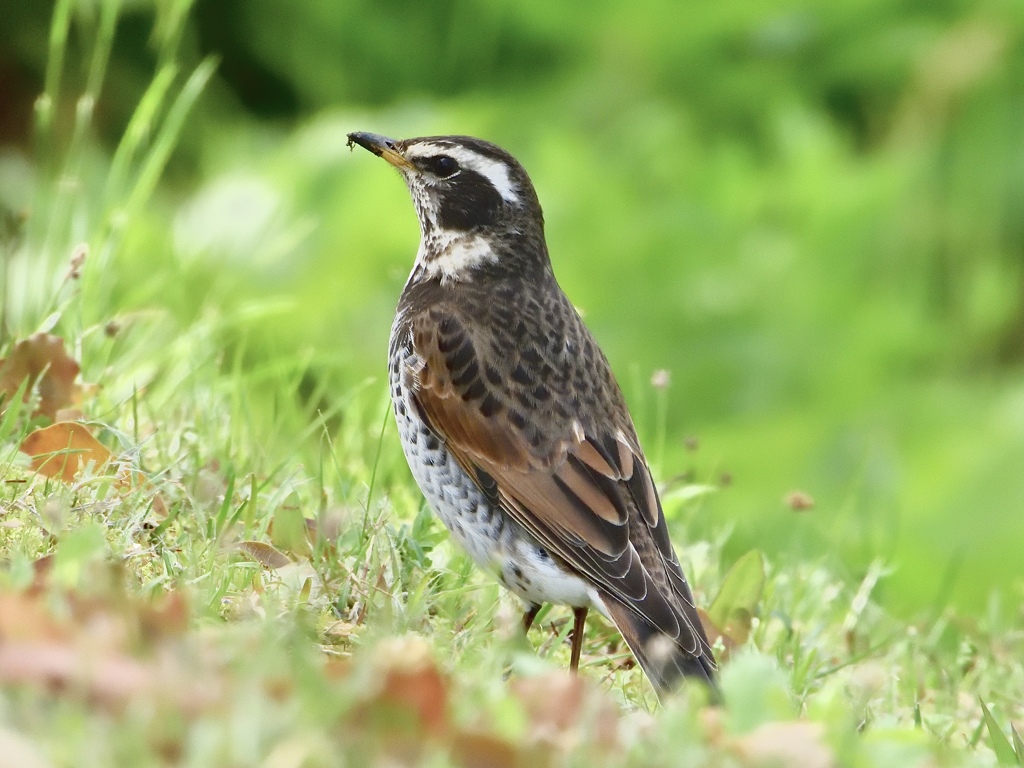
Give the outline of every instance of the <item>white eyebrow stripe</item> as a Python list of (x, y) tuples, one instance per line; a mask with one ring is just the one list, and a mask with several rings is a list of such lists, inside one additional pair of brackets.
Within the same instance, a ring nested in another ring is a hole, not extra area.
[(447, 146), (431, 143), (414, 144), (406, 150), (406, 155), (413, 158), (441, 154), (448, 155), (457, 161), (461, 167), (476, 172), (487, 179), (504, 200), (517, 205), (520, 201), (516, 186), (511, 179), (507, 164), (480, 154), (462, 146)]

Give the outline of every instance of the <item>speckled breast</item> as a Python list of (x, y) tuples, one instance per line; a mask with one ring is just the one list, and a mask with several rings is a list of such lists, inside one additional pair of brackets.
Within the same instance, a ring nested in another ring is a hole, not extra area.
[(431, 508), (478, 565), (490, 571), (500, 566), (500, 556), (497, 551), (504, 527), (503, 512), (495, 509), (458, 464), (444, 445), (430, 430), (418, 415), (402, 376), (414, 354), (407, 341), (397, 337), (398, 330), (393, 330), (389, 366), (390, 391), (401, 444), (412, 474)]
[(529, 604), (555, 603), (573, 606), (593, 605), (603, 612), (603, 606), (591, 588), (576, 576), (565, 572), (543, 548), (499, 507), (492, 505), (447, 449), (444, 444), (424, 423), (411, 399), (408, 371), (416, 365), (415, 353), (397, 317), (390, 344), (389, 375), (390, 391), (400, 439), (411, 472), (431, 508), (437, 514), (456, 540), (480, 567), (496, 575), (503, 585)]

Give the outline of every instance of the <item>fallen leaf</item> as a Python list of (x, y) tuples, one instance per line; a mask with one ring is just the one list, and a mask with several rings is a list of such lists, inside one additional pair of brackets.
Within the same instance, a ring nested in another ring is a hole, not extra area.
[(70, 643), (36, 642), (0, 643), (0, 684), (6, 687), (20, 685), (40, 687), (58, 695), (79, 697), (112, 710), (119, 710), (134, 701), (166, 700), (181, 708), (185, 714), (199, 713), (216, 705), (223, 696), (222, 680), (215, 676), (200, 676), (178, 666), (162, 665), (154, 661), (137, 659), (120, 652), (103, 651)]
[(832, 750), (823, 742), (824, 728), (820, 723), (798, 721), (767, 722), (734, 741), (733, 747), (740, 757), (754, 766), (785, 766), (789, 768), (833, 768), (836, 764)]
[(86, 425), (76, 422), (58, 422), (49, 426), (37, 430), (28, 435), (20, 446), (20, 450), (32, 457), (31, 466), (36, 472), (71, 483), (76, 473), (84, 466), (92, 462), (98, 470), (111, 459), (111, 452), (97, 440), (93, 436)]
[(338, 620), (330, 625), (324, 630), (326, 635), (336, 638), (346, 639), (354, 635), (359, 631), (359, 627), (349, 622), (342, 620)]
[(55, 559), (54, 553), (50, 553), (39, 558), (33, 562), (33, 580), (27, 594), (36, 597), (41, 594), (47, 587), (52, 575)]
[(152, 510), (155, 515), (160, 518), (163, 519), (167, 518), (168, 514), (168, 508), (163, 496), (161, 493), (157, 492), (152, 498)]
[(559, 672), (513, 680), (510, 686), (511, 691), (521, 702), (530, 721), (538, 728), (560, 732), (569, 728), (577, 722), (580, 716), (586, 692), (586, 683), (583, 678)]
[(351, 675), (352, 667), (352, 663), (350, 659), (346, 658), (330, 658), (324, 663), (323, 672), (325, 677), (329, 680), (336, 681), (346, 679)]
[(79, 364), (65, 352), (63, 339), (49, 334), (37, 333), (15, 344), (9, 356), (0, 362), (0, 392), (8, 401), (27, 380), (23, 398), (26, 403), (38, 382), (39, 404), (36, 412), (55, 420), (57, 411), (76, 401), (81, 389), (75, 382), (80, 370)]
[(5, 592), (0, 594), (0, 644), (15, 641), (51, 641), (62, 640), (67, 637), (67, 629), (52, 618), (36, 594), (30, 593), (15, 593)]
[(80, 651), (73, 644), (37, 642), (5, 642), (0, 647), (0, 681), (3, 685), (36, 684), (58, 691), (73, 686), (104, 705), (118, 704), (140, 693), (152, 690), (155, 686), (153, 670), (139, 661), (120, 654), (92, 654)]
[(425, 732), (437, 735), (443, 733), (447, 726), (448, 694), (448, 682), (437, 666), (426, 642), (414, 635), (382, 641), (377, 647), (374, 660), (382, 683), (373, 703), (378, 707), (403, 710), (413, 715), (416, 725)]
[(454, 735), (450, 749), (453, 763), (464, 768), (514, 768), (524, 763), (515, 747), (508, 742), (491, 734), (471, 732), (461, 732)]
[(709, 744), (715, 747), (720, 747), (727, 739), (725, 710), (721, 707), (706, 707), (698, 710), (698, 721), (703, 731), (705, 738)]
[[(164, 700), (190, 718), (222, 702), (225, 688), (223, 676), (193, 651), (184, 654), (180, 651), (192, 644), (181, 626), (188, 616), (182, 597), (173, 593), (154, 607), (149, 601), (134, 598), (124, 590), (124, 579), (111, 570), (109, 584), (102, 578), (91, 578), (89, 593), (57, 590), (55, 584), (22, 592), (0, 591), (0, 688), (6, 690), (13, 686), (33, 687), (55, 697), (77, 699), (117, 711), (138, 701), (158, 704)], [(140, 632), (152, 636), (154, 629), (163, 633), (164, 644), (139, 644)], [(6, 765), (0, 753), (0, 768)]]
[(270, 675), (263, 679), (262, 686), (265, 693), (272, 699), (278, 702), (282, 702), (288, 699), (294, 693), (295, 687), (294, 683), (291, 678), (285, 675), (277, 674), (279, 675)]
[(435, 667), (425, 667), (414, 670), (393, 670), (386, 676), (383, 692), (376, 702), (407, 710), (414, 714), (416, 721), (426, 732), (437, 734), (444, 731), (446, 723), (446, 706), (447, 694), (445, 682)]
[(714, 646), (720, 639), (725, 649), (725, 657), (735, 646), (733, 640), (725, 635), (724, 629), (717, 626), (711, 618), (707, 611), (700, 607), (697, 607), (697, 612), (706, 635), (711, 645)]
[(559, 746), (566, 749), (574, 747), (583, 737), (582, 729), (585, 723), (589, 724), (590, 739), (606, 750), (617, 745), (619, 712), (612, 702), (584, 678), (564, 672), (513, 680), (510, 686), (512, 692), (520, 701), (531, 724), (529, 729), (531, 741)]
[(272, 545), (259, 541), (251, 540), (238, 543), (237, 548), (254, 560), (267, 568), (276, 569), (283, 567), (292, 563), (291, 559)]
[(171, 636), (182, 636), (188, 628), (190, 614), (188, 601), (185, 594), (181, 591), (173, 591), (165, 595), (153, 604), (141, 607), (139, 611), (139, 624), (144, 636), (151, 641)]

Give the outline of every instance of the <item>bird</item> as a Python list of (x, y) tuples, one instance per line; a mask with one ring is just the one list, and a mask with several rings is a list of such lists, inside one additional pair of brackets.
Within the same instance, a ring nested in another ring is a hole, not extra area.
[(660, 698), (676, 688), (684, 677), (702, 681), (714, 695), (718, 689), (716, 660), (670, 538), (659, 496), (623, 396), (605, 356), (555, 278), (545, 238), (542, 208), (527, 172), (513, 156), (493, 143), (464, 135), (432, 136), (398, 140), (367, 132), (348, 133), (348, 146), (359, 145), (398, 169), (412, 197), (422, 235), (415, 260), (399, 300), (389, 340), (389, 387), (401, 444), (413, 476), (431, 508), (473, 560), (524, 602), (523, 628), (527, 633), (543, 603), (565, 605), (574, 611), (570, 669), (577, 674), (588, 612), (592, 607), (614, 623)]

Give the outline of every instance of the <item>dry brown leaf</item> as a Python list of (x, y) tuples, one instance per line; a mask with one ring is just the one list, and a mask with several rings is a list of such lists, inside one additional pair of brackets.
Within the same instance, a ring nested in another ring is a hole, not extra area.
[(165, 499), (161, 493), (157, 492), (152, 498), (152, 510), (155, 515), (160, 518), (163, 519), (168, 516), (169, 512)]
[[(177, 651), (186, 640), (187, 605), (182, 595), (173, 592), (156, 605), (131, 597), (113, 571), (107, 584), (103, 578), (94, 581), (88, 594), (73, 591), (57, 594), (44, 581), (50, 558), (37, 561), (37, 584), (25, 592), (0, 592), (0, 688), (27, 686), (41, 689), (56, 696), (78, 698), (116, 711), (139, 700), (168, 702), (186, 715), (199, 714), (223, 701), (224, 678), (212, 668), (181, 663), (183, 658), (195, 659), (194, 654), (182, 654)], [(139, 639), (162, 640), (158, 643), (139, 643)]]
[(47, 587), (51, 578), (55, 560), (55, 555), (51, 553), (38, 558), (33, 563), (33, 580), (26, 594), (35, 598), (44, 591)]
[(722, 651), (716, 652), (720, 661), (728, 660), (735, 651), (746, 643), (749, 637), (752, 624), (752, 614), (739, 612), (732, 621), (728, 622), (724, 627), (719, 627), (705, 610), (698, 606), (697, 611), (710, 644), (714, 646), (721, 640)]
[(519, 679), (512, 682), (511, 691), (521, 701), (530, 723), (531, 740), (571, 748), (581, 737), (580, 729), (585, 720), (589, 720), (591, 738), (606, 749), (614, 747), (618, 741), (618, 727), (619, 713), (613, 703), (584, 678), (563, 672)]
[(352, 663), (350, 659), (346, 658), (330, 658), (324, 663), (323, 672), (325, 677), (329, 680), (336, 681), (346, 679), (351, 675), (352, 669)]
[(120, 654), (102, 654), (93, 658), (69, 643), (27, 642), (5, 642), (0, 647), (0, 681), (5, 685), (31, 684), (40, 685), (58, 691), (72, 686), (102, 704), (116, 704), (154, 687), (153, 671), (147, 665)]
[(326, 634), (332, 637), (342, 639), (346, 639), (359, 632), (359, 627), (349, 622), (342, 620), (338, 620), (330, 625), (324, 630)]
[(709, 744), (715, 747), (719, 747), (727, 740), (725, 714), (721, 707), (705, 707), (698, 712), (698, 720), (703, 730), (705, 738)]
[(55, 695), (80, 697), (102, 707), (119, 710), (139, 698), (168, 700), (186, 714), (203, 712), (216, 705), (224, 694), (221, 676), (182, 665), (177, 649), (153, 653), (135, 658), (137, 630), (152, 631), (157, 625), (166, 637), (184, 614), (183, 603), (172, 596), (155, 610), (121, 593), (101, 597), (69, 593), (64, 596), (69, 610), (56, 618), (49, 612), (50, 594), (37, 589), (26, 593), (0, 593), (0, 686), (21, 685), (39, 687)]
[(735, 649), (736, 645), (733, 639), (726, 634), (723, 630), (717, 626), (708, 614), (703, 608), (697, 607), (697, 611), (706, 634), (711, 645), (714, 646), (720, 639), (726, 651), (726, 658)]
[(67, 637), (67, 629), (52, 618), (36, 595), (29, 593), (0, 593), (0, 643), (27, 641), (53, 641), (62, 640)]
[(59, 422), (37, 430), (27, 436), (20, 447), (21, 451), (32, 457), (32, 467), (36, 472), (71, 483), (79, 469), (91, 462), (99, 469), (110, 460), (112, 454), (90, 432), (86, 425), (76, 422)]
[(0, 393), (8, 400), (14, 396), (23, 382), (28, 381), (23, 400), (28, 401), (31, 392), (38, 382), (39, 404), (36, 412), (55, 420), (57, 411), (75, 402), (82, 389), (74, 382), (80, 371), (80, 365), (65, 352), (63, 339), (49, 334), (37, 333), (17, 343), (8, 357), (0, 362)]
[(514, 768), (526, 762), (512, 744), (491, 734), (470, 732), (461, 732), (454, 735), (450, 749), (453, 762), (463, 768)]
[(735, 740), (733, 746), (736, 753), (752, 766), (785, 766), (789, 768), (832, 768), (837, 764), (832, 751), (824, 742), (824, 727), (819, 723), (800, 721), (767, 722), (749, 733)]
[(271, 545), (261, 541), (247, 540), (236, 544), (237, 548), (254, 560), (264, 566), (271, 569), (277, 569), (291, 564), (292, 560), (283, 553)]
[(425, 732), (436, 735), (443, 734), (447, 727), (448, 695), (448, 682), (436, 665), (427, 644), (420, 637), (408, 636), (384, 641), (376, 648), (375, 659), (383, 683), (373, 703), (407, 711), (414, 715), (416, 724)]
[(283, 702), (293, 695), (295, 688), (293, 680), (285, 675), (277, 674), (279, 675), (271, 675), (263, 679), (262, 683), (262, 687), (265, 693), (272, 699), (278, 702)]
[(447, 719), (447, 684), (436, 667), (431, 666), (412, 670), (392, 670), (386, 678), (383, 690), (378, 702), (407, 709), (414, 713), (419, 724), (427, 733), (440, 734), (445, 730)]
[(184, 592), (174, 591), (165, 595), (154, 604), (141, 607), (139, 611), (139, 622), (143, 635), (151, 642), (166, 637), (183, 635), (188, 628), (190, 613), (188, 601)]
[(57, 694), (80, 696), (92, 703), (117, 711), (134, 701), (159, 699), (170, 700), (186, 714), (197, 714), (215, 706), (223, 696), (222, 681), (217, 677), (196, 675), (181, 667), (162, 665), (155, 660), (140, 660), (119, 652), (103, 651), (70, 642), (0, 642), (0, 685), (7, 686), (17, 685), (38, 686)]
[(522, 703), (528, 717), (535, 726), (561, 731), (568, 729), (578, 721), (584, 702), (586, 682), (578, 676), (557, 672), (546, 675), (516, 679), (511, 684), (511, 691)]

